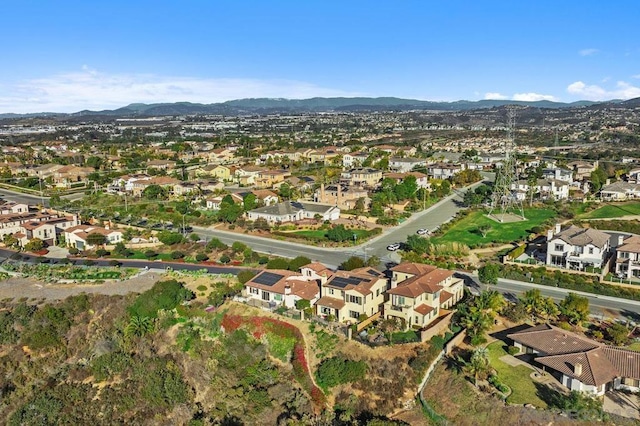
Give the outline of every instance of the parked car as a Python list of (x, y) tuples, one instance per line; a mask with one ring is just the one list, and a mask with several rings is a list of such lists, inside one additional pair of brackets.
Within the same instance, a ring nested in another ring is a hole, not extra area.
[(419, 235), (425, 235), (429, 234), (429, 230), (425, 228), (420, 228), (422, 229), (418, 229), (416, 233)]
[(401, 244), (399, 243), (393, 243), (387, 246), (387, 250), (391, 251), (395, 251), (399, 249), (401, 246)]

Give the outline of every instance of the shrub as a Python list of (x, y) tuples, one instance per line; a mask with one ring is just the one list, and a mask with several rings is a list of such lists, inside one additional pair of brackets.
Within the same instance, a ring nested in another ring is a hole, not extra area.
[(340, 269), (347, 270), (345, 271), (350, 271), (359, 268), (364, 267), (365, 265), (364, 261), (360, 257), (354, 256), (352, 256), (340, 264)]
[(96, 255), (99, 257), (103, 257), (109, 253), (108, 251), (102, 248), (96, 250)]
[(208, 257), (205, 253), (197, 253), (195, 257), (196, 261), (201, 262), (205, 261), (209, 258)]
[(507, 352), (511, 355), (515, 355), (519, 353), (520, 353), (520, 349), (518, 347), (514, 346), (508, 346), (507, 348)]
[(157, 256), (157, 252), (153, 250), (147, 250), (144, 252), (144, 256), (148, 259), (151, 259)]
[(282, 258), (273, 258), (268, 261), (266, 265), (267, 270), (268, 269), (288, 269), (289, 263), (286, 259)]
[(239, 272), (237, 276), (238, 280), (241, 284), (244, 284), (253, 278), (256, 274), (256, 272), (251, 270), (243, 270)]
[(230, 262), (231, 260), (229, 256), (225, 254), (224, 254), (220, 257), (219, 261), (224, 264), (226, 264)]
[(183, 237), (182, 234), (174, 232), (168, 231), (160, 231), (157, 236), (159, 241), (166, 245), (174, 245), (179, 243), (183, 241)]
[(175, 309), (181, 302), (193, 299), (195, 296), (193, 292), (183, 286), (183, 284), (175, 280), (158, 282), (150, 289), (139, 295), (128, 309), (131, 316), (136, 316), (142, 318), (156, 318), (159, 309), (168, 310)]
[(224, 250), (229, 247), (228, 246), (220, 241), (220, 240), (216, 238), (212, 238), (206, 245), (206, 249), (211, 251), (214, 250)]
[(303, 256), (298, 256), (290, 261), (288, 267), (289, 270), (293, 271), (297, 271), (302, 267), (306, 265), (311, 263), (311, 259), (307, 257)]
[(263, 265), (267, 264), (269, 262), (269, 258), (266, 256), (260, 256), (258, 260), (258, 264)]
[(73, 255), (77, 255), (79, 253), (79, 249), (75, 247), (71, 247), (70, 249), (69, 247), (69, 254)]
[(326, 359), (318, 366), (316, 373), (317, 384), (321, 387), (327, 389), (340, 384), (354, 382), (364, 378), (367, 366), (364, 361), (352, 361), (340, 356)]
[(185, 257), (185, 255), (183, 252), (179, 251), (172, 251), (170, 255), (172, 259), (181, 259)]
[(572, 329), (571, 325), (567, 322), (566, 321), (562, 321), (558, 323), (558, 327), (564, 330), (571, 331)]

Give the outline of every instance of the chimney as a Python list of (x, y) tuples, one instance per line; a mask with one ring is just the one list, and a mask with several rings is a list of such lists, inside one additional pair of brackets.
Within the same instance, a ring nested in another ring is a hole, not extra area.
[(624, 244), (624, 235), (618, 235), (618, 246), (620, 246)]
[(547, 241), (551, 241), (553, 237), (554, 233), (553, 229), (551, 229), (547, 231)]
[(561, 224), (556, 224), (555, 227), (555, 232), (556, 234), (561, 232)]
[(288, 285), (286, 285), (284, 289), (284, 292), (285, 296), (290, 295), (291, 293), (291, 287)]
[(574, 374), (578, 377), (580, 377), (582, 374), (582, 364), (580, 363), (576, 363), (574, 366)]
[(609, 177), (607, 180), (606, 178), (606, 182), (605, 185), (609, 185), (611, 184), (611, 180)]

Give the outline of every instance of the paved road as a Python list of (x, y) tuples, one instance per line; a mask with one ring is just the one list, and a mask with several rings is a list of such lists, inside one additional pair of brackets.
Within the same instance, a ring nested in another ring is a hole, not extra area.
[(640, 301), (631, 300), (613, 297), (599, 295), (583, 292), (519, 281), (500, 278), (497, 285), (480, 285), (476, 275), (458, 272), (457, 274), (465, 279), (465, 285), (473, 291), (477, 291), (481, 289), (497, 290), (504, 294), (507, 298), (512, 300), (533, 288), (539, 289), (544, 296), (552, 297), (557, 302), (563, 300), (568, 293), (572, 292), (588, 298), (591, 313), (597, 317), (626, 319), (640, 324)]
[[(264, 238), (253, 235), (236, 233), (201, 227), (193, 227), (194, 231), (202, 237), (210, 238), (215, 237), (228, 244), (238, 241), (250, 246), (254, 251), (291, 258), (303, 255), (320, 262), (330, 267), (335, 268), (350, 256), (368, 257), (374, 255), (378, 256), (383, 263), (400, 262), (400, 257), (397, 253), (389, 252), (386, 248), (391, 242), (401, 242), (421, 228), (432, 230), (451, 219), (463, 208), (461, 202), (465, 189), (456, 191), (451, 195), (423, 211), (415, 214), (403, 223), (386, 231), (382, 234), (362, 244), (355, 245), (351, 247), (329, 248)], [(468, 188), (474, 188), (483, 182), (479, 182)]]
[(5, 189), (0, 189), (0, 197), (2, 197), (14, 201), (31, 205), (41, 205), (44, 201), (44, 205), (48, 207), (49, 203), (48, 197), (42, 197), (35, 195), (31, 195), (17, 192)]

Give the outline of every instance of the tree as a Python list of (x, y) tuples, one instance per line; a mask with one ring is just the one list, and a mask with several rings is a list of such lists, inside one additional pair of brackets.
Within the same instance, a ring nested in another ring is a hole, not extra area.
[(156, 184), (153, 184), (146, 187), (142, 192), (142, 196), (147, 199), (160, 199), (165, 198), (167, 192), (166, 189), (161, 186)]
[(153, 331), (154, 325), (153, 321), (148, 317), (143, 317), (135, 315), (131, 317), (129, 322), (125, 328), (125, 336), (130, 337), (134, 336), (141, 337)]
[(95, 156), (89, 156), (85, 162), (86, 167), (92, 167), (96, 170), (99, 170), (102, 166), (104, 162), (104, 161), (101, 157)]
[(228, 246), (220, 241), (218, 238), (213, 238), (207, 243), (206, 248), (208, 250), (224, 250), (228, 248)]
[(347, 230), (342, 224), (334, 227), (327, 232), (327, 237), (330, 241), (341, 242), (353, 239), (354, 234), (352, 230)]
[(497, 284), (500, 270), (500, 266), (496, 263), (488, 263), (478, 269), (478, 276), (480, 281), (485, 284)]
[(406, 244), (407, 248), (417, 254), (421, 255), (429, 252), (431, 245), (429, 239), (414, 234), (407, 237)]
[(270, 259), (266, 265), (266, 269), (288, 269), (289, 263), (286, 259), (282, 258), (272, 258), (274, 259)]
[(612, 341), (616, 345), (621, 346), (625, 344), (628, 340), (629, 330), (623, 325), (619, 323), (615, 323), (609, 327), (606, 331), (608, 339)]
[(528, 315), (526, 308), (522, 302), (519, 299), (516, 303), (512, 303), (505, 307), (502, 312), (505, 317), (510, 321), (516, 323), (520, 323), (527, 319)]
[(560, 311), (567, 319), (569, 323), (576, 324), (587, 320), (589, 315), (589, 301), (587, 297), (583, 297), (573, 293), (569, 293), (560, 303)]
[(607, 178), (607, 174), (605, 170), (600, 166), (590, 174), (590, 179), (592, 187), (592, 191), (594, 194), (600, 191), (602, 187), (606, 182)]
[(91, 233), (87, 235), (86, 240), (88, 245), (97, 246), (104, 245), (107, 241), (107, 239), (105, 235), (98, 233)]
[(10, 248), (14, 248), (19, 246), (19, 240), (12, 235), (14, 234), (7, 234), (3, 236), (3, 242), (6, 246)]
[(354, 256), (352, 256), (340, 264), (340, 269), (347, 270), (345, 271), (350, 271), (359, 268), (364, 267), (365, 265), (364, 261), (360, 257)]
[(474, 385), (478, 388), (478, 379), (481, 377), (486, 377), (490, 369), (490, 367), (487, 348), (483, 347), (479, 347), (474, 349), (468, 362), (461, 359), (463, 366), (463, 370), (474, 377)]
[(528, 313), (535, 319), (542, 317), (546, 320), (558, 313), (558, 308), (554, 301), (549, 297), (543, 297), (539, 289), (530, 289), (520, 298)]
[(234, 223), (243, 213), (243, 207), (234, 203), (230, 195), (228, 195), (223, 198), (220, 205), (220, 209), (218, 212), (218, 220), (229, 223)]
[(160, 231), (157, 236), (159, 241), (166, 245), (173, 245), (181, 243), (183, 240), (183, 235), (179, 233), (168, 231)]
[(293, 259), (289, 262), (288, 269), (292, 271), (297, 271), (304, 266), (310, 264), (312, 260), (307, 257), (303, 256), (297, 256), (297, 257)]
[(37, 238), (33, 238), (24, 247), (26, 251), (36, 252), (41, 251), (44, 247), (44, 243), (41, 239)]
[(238, 273), (237, 277), (239, 282), (244, 285), (245, 283), (249, 281), (255, 276), (256, 276), (256, 272), (251, 270), (243, 270)]
[(254, 193), (248, 193), (244, 198), (243, 205), (244, 207), (244, 211), (249, 211), (255, 209), (257, 206), (257, 199)]
[(477, 228), (479, 233), (481, 234), (483, 238), (487, 238), (486, 237), (488, 233), (492, 228), (491, 226), (487, 224), (482, 224), (484, 225), (481, 225)]

